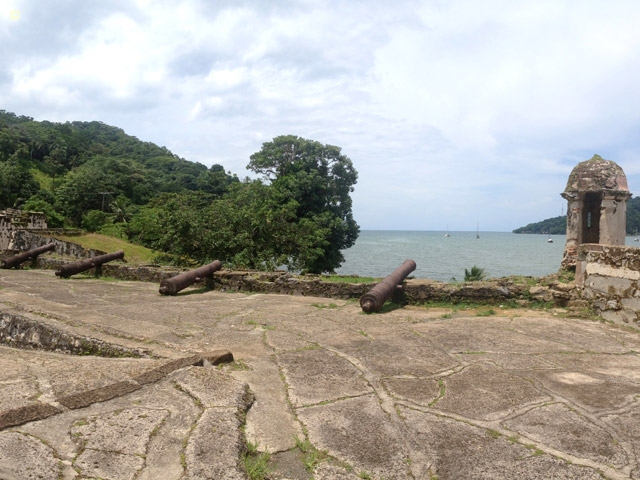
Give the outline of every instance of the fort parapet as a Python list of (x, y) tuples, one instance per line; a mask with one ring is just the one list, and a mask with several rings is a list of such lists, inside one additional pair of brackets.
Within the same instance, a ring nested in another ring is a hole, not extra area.
[(7, 209), (0, 212), (0, 251), (15, 249), (13, 245), (16, 231), (47, 230), (47, 223), (45, 214), (40, 212), (24, 212), (20, 210), (12, 209)]
[(605, 320), (638, 327), (640, 318), (640, 248), (635, 247), (594, 244), (583, 244), (578, 247), (576, 270), (576, 286), (581, 289), (581, 295), (583, 299), (587, 300), (599, 316)]

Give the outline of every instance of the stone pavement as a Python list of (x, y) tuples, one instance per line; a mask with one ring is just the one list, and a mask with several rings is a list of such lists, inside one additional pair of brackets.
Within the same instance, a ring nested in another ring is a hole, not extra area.
[[(562, 312), (499, 309), (487, 317), (488, 309), (461, 311), (407, 307), (372, 315), (363, 315), (357, 302), (297, 296), (259, 295), (192, 289), (174, 297), (160, 297), (157, 284), (77, 278), (61, 280), (50, 271), (1, 271), (0, 276), (0, 333), (12, 342), (43, 344), (59, 335), (80, 346), (89, 338), (117, 356), (109, 359), (0, 346), (0, 479), (245, 479), (242, 457), (248, 442), (271, 454), (272, 479), (306, 480), (409, 479), (640, 479), (640, 333), (617, 326), (585, 320), (563, 318)], [(47, 332), (32, 330), (33, 322), (48, 328)], [(143, 358), (128, 357), (126, 352), (143, 353)]]

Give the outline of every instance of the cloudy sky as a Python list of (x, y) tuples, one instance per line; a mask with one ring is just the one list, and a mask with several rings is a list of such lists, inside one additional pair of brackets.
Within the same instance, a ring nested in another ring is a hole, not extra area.
[(596, 153), (619, 164), (627, 174), (631, 192), (640, 192), (640, 4), (635, 0), (198, 0), (172, 1), (0, 0), (0, 109), (51, 121), (97, 120), (124, 129), (128, 134), (165, 146), (185, 159), (210, 165), (217, 163), (244, 178), (250, 155), (277, 135), (292, 134), (341, 147), (360, 174), (353, 197), (355, 218), (363, 229), (470, 230), (509, 231), (525, 224), (562, 214), (566, 203), (560, 196), (572, 167)]

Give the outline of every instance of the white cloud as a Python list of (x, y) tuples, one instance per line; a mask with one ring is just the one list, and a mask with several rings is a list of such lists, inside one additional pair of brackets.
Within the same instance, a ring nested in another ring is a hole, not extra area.
[[(563, 201), (558, 197), (574, 164), (598, 153), (621, 164), (629, 176), (630, 188), (640, 178), (638, 129), (640, 106), (636, 91), (640, 73), (640, 6), (626, 0), (570, 2), (565, 0), (531, 2), (451, 0), (413, 0), (353, 2), (324, 1), (190, 0), (179, 2), (144, 0), (93, 4), (72, 0), (50, 3), (16, 0), (20, 21), (0, 20), (0, 106), (17, 113), (54, 121), (99, 120), (120, 127), (139, 138), (164, 145), (190, 160), (220, 164), (243, 177), (250, 154), (276, 135), (294, 134), (342, 147), (360, 173), (354, 197), (354, 215), (363, 228), (376, 228), (471, 229), (479, 220), (485, 229), (506, 230), (559, 213)], [(0, 15), (8, 8), (6, 0), (0, 0)]]

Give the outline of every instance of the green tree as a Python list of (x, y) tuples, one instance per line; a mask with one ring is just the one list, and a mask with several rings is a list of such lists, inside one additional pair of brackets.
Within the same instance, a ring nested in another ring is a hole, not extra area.
[(358, 237), (359, 227), (353, 218), (351, 194), (357, 181), (357, 173), (348, 157), (342, 154), (341, 148), (289, 135), (276, 137), (270, 142), (264, 143), (261, 150), (251, 156), (247, 168), (263, 176), (270, 184), (273, 193), (271, 199), (276, 211), (281, 208), (289, 212), (293, 206), (296, 214), (289, 222), (297, 224), (293, 229), (304, 235), (299, 237), (298, 245), (290, 245), (289, 255), (294, 266), (311, 273), (332, 272), (345, 261), (341, 251), (352, 246)]
[(113, 223), (127, 223), (131, 216), (129, 212), (129, 207), (128, 202), (126, 196), (120, 195), (113, 201), (108, 205), (113, 215)]
[(15, 161), (10, 161), (6, 162), (0, 162), (0, 210), (7, 208), (17, 208), (32, 196), (38, 193), (39, 186), (27, 168)]
[(56, 211), (51, 203), (37, 196), (33, 196), (22, 205), (22, 210), (25, 211), (40, 212), (44, 213), (47, 219), (47, 226), (50, 228), (62, 228), (64, 225), (64, 216)]

